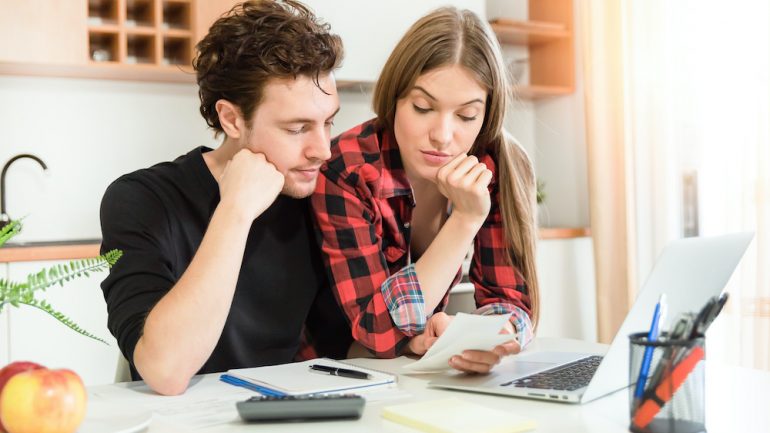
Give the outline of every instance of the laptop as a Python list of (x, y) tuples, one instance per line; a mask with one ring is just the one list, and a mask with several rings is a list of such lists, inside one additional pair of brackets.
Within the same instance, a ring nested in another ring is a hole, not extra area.
[(489, 375), (474, 375), (456, 374), (443, 376), (430, 382), (430, 387), (575, 403), (585, 403), (631, 385), (628, 375), (629, 334), (649, 329), (653, 310), (661, 294), (665, 293), (668, 307), (668, 320), (665, 327), (681, 312), (698, 312), (708, 299), (721, 293), (753, 238), (753, 233), (738, 233), (715, 237), (687, 238), (673, 241), (661, 253), (630, 311), (605, 354), (541, 351), (516, 355), (496, 367)]

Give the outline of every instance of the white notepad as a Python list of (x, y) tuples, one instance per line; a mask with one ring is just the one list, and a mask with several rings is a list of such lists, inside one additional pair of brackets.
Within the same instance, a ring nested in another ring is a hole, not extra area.
[(465, 433), (469, 432), (482, 433), (517, 433), (535, 429), (537, 425), (535, 421), (507, 411), (490, 408), (456, 398), (445, 399), (403, 404), (384, 407), (381, 414), (383, 418), (429, 433)]
[[(347, 392), (359, 389), (368, 389), (376, 387), (385, 387), (395, 383), (397, 379), (394, 375), (325, 358), (320, 358), (301, 362), (261, 367), (229, 370), (227, 374), (258, 386), (290, 395), (297, 395), (321, 393), (338, 393)], [(370, 374), (370, 379), (361, 379), (336, 376), (311, 370), (309, 366), (314, 364), (353, 370)]]

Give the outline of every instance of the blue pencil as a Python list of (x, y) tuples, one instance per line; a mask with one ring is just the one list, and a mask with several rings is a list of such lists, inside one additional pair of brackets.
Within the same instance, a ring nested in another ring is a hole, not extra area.
[[(649, 372), (654, 350), (654, 346), (647, 346), (646, 345), (634, 394), (634, 397), (637, 401), (643, 397), (645, 387)], [(665, 294), (662, 294), (659, 299), (654, 310), (651, 326), (647, 338), (648, 342), (652, 342), (657, 341), (659, 333), (661, 317), (665, 309)]]
[(220, 380), (226, 383), (236, 386), (242, 387), (259, 393), (268, 396), (276, 397), (285, 396), (286, 394), (282, 392), (272, 389), (257, 385), (242, 379), (227, 374), (223, 374), (220, 376)]

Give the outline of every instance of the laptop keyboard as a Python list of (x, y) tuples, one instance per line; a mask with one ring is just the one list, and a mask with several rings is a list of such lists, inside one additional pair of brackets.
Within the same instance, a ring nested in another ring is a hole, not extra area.
[(573, 391), (581, 388), (587, 386), (601, 362), (603, 356), (591, 356), (532, 375), (501, 384), (501, 386), (512, 386), (524, 388), (546, 389), (557, 390)]

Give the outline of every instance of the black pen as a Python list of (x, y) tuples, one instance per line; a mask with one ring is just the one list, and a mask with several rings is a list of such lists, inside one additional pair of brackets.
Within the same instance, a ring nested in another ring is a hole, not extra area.
[(312, 370), (330, 374), (331, 375), (359, 379), (370, 379), (371, 376), (369, 374), (359, 371), (341, 368), (339, 368), (321, 365), (311, 365), (308, 367)]
[(729, 296), (729, 295), (726, 291), (718, 296), (715, 296), (709, 299), (705, 306), (699, 312), (690, 336), (690, 339), (705, 335), (706, 331), (714, 320), (719, 314), (724, 306)]

